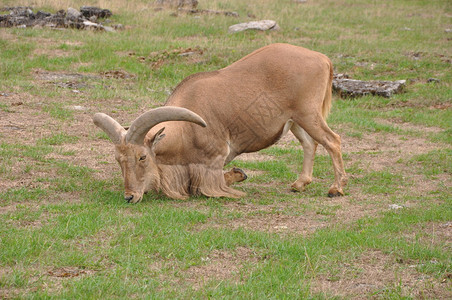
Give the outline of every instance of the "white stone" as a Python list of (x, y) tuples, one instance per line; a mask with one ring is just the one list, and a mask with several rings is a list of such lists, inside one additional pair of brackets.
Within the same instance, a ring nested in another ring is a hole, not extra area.
[(389, 208), (395, 210), (402, 209), (403, 207), (403, 206), (396, 204), (393, 204), (389, 205)]
[(67, 10), (67, 18), (72, 20), (76, 20), (80, 17), (81, 17), (82, 14), (78, 10), (71, 7), (70, 6)]
[(278, 30), (279, 26), (277, 25), (276, 21), (270, 20), (262, 20), (260, 21), (253, 21), (245, 23), (241, 23), (230, 26), (228, 31), (231, 33), (241, 32), (242, 31), (251, 29), (254, 30), (259, 30), (263, 31), (268, 30)]

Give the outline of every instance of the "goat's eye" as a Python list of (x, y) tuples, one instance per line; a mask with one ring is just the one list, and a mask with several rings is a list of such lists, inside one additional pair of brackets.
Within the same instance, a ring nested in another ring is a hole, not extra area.
[(144, 161), (146, 159), (146, 155), (144, 155), (140, 157), (139, 160), (140, 161)]

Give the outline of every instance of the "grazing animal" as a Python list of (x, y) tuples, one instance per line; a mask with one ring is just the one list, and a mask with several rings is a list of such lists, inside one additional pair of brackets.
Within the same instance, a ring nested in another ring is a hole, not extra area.
[(184, 79), (169, 97), (164, 107), (153, 109), (138, 117), (127, 131), (115, 120), (101, 112), (94, 115), (93, 122), (107, 133), (115, 145), (116, 159), (121, 166), (125, 188), (125, 200), (134, 203), (141, 201), (144, 191), (161, 191), (170, 198), (185, 199), (191, 195), (203, 195), (211, 197), (242, 197), (245, 193), (231, 188), (229, 184), (246, 179), (244, 173), (234, 169), (223, 175), (223, 167), (241, 153), (254, 152), (270, 146), (290, 130), (300, 142), (305, 152), (301, 174), (291, 187), (295, 191), (302, 191), (311, 182), (315, 152), (319, 142), (328, 151), (333, 163), (335, 179), (328, 193), (329, 197), (342, 195), (347, 179), (342, 160), (340, 137), (329, 128), (325, 120), (331, 108), (333, 69), (331, 61), (323, 54), (300, 47), (287, 44), (272, 44), (255, 51), (227, 67), (216, 71), (194, 74)]

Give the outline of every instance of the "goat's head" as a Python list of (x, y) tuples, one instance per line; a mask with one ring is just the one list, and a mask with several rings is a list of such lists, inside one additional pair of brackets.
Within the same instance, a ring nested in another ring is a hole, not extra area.
[(129, 129), (127, 130), (111, 117), (102, 113), (96, 113), (93, 118), (94, 123), (106, 133), (115, 145), (115, 157), (120, 165), (124, 180), (125, 192), (124, 196), (125, 200), (131, 203), (136, 203), (141, 201), (144, 193), (150, 190), (157, 189), (160, 181), (160, 177), (155, 158), (154, 147), (158, 141), (164, 137), (163, 128), (158, 132), (145, 145), (144, 140), (146, 135), (152, 127), (162, 122), (169, 121), (185, 121), (192, 122), (205, 127), (206, 123), (200, 116), (189, 110), (184, 108), (167, 106), (151, 110), (143, 114), (133, 121)]

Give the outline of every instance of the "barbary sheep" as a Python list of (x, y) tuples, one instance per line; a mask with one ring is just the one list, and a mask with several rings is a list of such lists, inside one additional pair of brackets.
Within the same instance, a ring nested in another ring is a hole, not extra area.
[(322, 144), (332, 158), (335, 180), (328, 192), (328, 196), (341, 196), (347, 181), (342, 158), (340, 137), (329, 128), (325, 120), (331, 108), (333, 68), (330, 60), (323, 54), (293, 45), (279, 43), (266, 46), (255, 51), (234, 63), (220, 70), (195, 74), (184, 79), (175, 89), (163, 107), (150, 110), (137, 118), (127, 130), (112, 118), (102, 113), (95, 114), (93, 120), (96, 125), (105, 131), (115, 145), (115, 156), (121, 167), (125, 189), (124, 199), (132, 203), (140, 202), (146, 191), (161, 191), (170, 198), (185, 199), (191, 195), (204, 195), (210, 197), (242, 197), (246, 193), (230, 188), (231, 183), (245, 179), (246, 175), (240, 170), (232, 170), (224, 175), (223, 167), (241, 153), (254, 152), (270, 146), (290, 130), (300, 142), (305, 152), (301, 174), (291, 186), (294, 191), (302, 191), (311, 182), (315, 152), (318, 144)]

